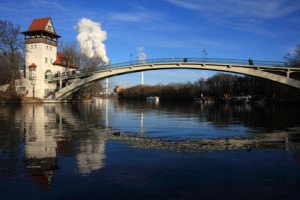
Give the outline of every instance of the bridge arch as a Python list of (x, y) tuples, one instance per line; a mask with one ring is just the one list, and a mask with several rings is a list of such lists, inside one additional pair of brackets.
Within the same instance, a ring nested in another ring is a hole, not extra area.
[[(274, 67), (258, 65), (253, 66), (246, 64), (231, 64), (217, 63), (197, 62), (193, 62), (186, 60), (179, 60), (183, 62), (174, 61), (166, 62), (156, 62), (134, 63), (128, 63), (120, 67), (116, 66), (113, 66), (106, 69), (103, 69), (91, 72), (83, 72), (74, 77), (75, 78), (72, 84), (68, 85), (55, 93), (52, 97), (52, 99), (54, 95), (55, 100), (62, 100), (64, 99), (84, 86), (92, 82), (120, 75), (139, 72), (144, 71), (156, 70), (175, 69), (186, 69), (203, 70), (220, 71), (233, 73), (251, 76), (258, 77), (270, 80), (276, 82), (294, 87), (300, 90), (300, 81), (288, 77), (293, 73), (300, 73), (300, 69), (296, 68)], [(51, 100), (51, 96), (46, 99)], [(286, 76), (278, 75), (280, 74), (284, 74)], [(66, 77), (70, 79), (72, 77)]]

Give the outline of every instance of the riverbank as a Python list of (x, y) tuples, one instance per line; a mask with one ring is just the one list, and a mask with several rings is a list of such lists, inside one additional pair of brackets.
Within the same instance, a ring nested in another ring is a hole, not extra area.
[(0, 98), (0, 104), (19, 104), (28, 103), (39, 104), (44, 102), (40, 99), (34, 98), (27, 98), (21, 97), (19, 98)]

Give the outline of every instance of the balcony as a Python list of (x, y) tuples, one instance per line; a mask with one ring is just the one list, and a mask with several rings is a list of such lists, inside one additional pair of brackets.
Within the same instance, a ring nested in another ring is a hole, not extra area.
[(57, 41), (54, 41), (50, 39), (46, 38), (45, 38), (39, 37), (41, 38), (26, 38), (25, 40), (25, 44), (41, 43), (49, 44), (50, 45), (58, 47), (57, 46)]

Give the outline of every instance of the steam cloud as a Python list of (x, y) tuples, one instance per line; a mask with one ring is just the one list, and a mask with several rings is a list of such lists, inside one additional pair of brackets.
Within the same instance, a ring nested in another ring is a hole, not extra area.
[(138, 59), (140, 63), (144, 63), (147, 58), (145, 52), (144, 53), (144, 48), (143, 47), (139, 47), (138, 49), (137, 47), (138, 55)]
[(97, 22), (93, 22), (92, 20), (84, 18), (82, 18), (78, 23), (76, 27), (78, 33), (77, 37), (82, 53), (86, 54), (89, 58), (96, 57), (100, 57), (101, 61), (107, 64), (109, 63), (109, 59), (106, 54), (105, 44), (103, 43), (107, 38), (107, 32), (101, 29), (101, 25)]

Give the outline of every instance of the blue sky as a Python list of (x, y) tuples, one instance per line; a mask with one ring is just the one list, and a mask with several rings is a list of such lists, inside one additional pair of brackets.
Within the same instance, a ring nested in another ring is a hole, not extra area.
[[(27, 29), (33, 18), (51, 17), (57, 33), (62, 36), (62, 41), (76, 41), (77, 33), (75, 27), (78, 21), (84, 17), (101, 23), (102, 29), (106, 31), (108, 37), (105, 42), (107, 53), (111, 63), (117, 63), (131, 60), (131, 53), (136, 60), (139, 47), (143, 47), (148, 58), (175, 57), (202, 57), (203, 49), (207, 51), (209, 57), (246, 59), (251, 58), (259, 60), (267, 60), (282, 61), (285, 54), (293, 51), (296, 45), (300, 43), (300, 1), (294, 0), (173, 0), (79, 0), (75, 1), (69, 0), (17, 0), (13, 1), (0, 0), (0, 20), (8, 20), (21, 27), (22, 32)], [(182, 70), (163, 70), (159, 71), (145, 72), (145, 84), (149, 84), (194, 81), (201, 77), (207, 78), (214, 73), (208, 71)], [(139, 74), (125, 75), (111, 79), (114, 85), (123, 84), (127, 86), (138, 84), (141, 78)]]

